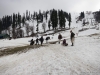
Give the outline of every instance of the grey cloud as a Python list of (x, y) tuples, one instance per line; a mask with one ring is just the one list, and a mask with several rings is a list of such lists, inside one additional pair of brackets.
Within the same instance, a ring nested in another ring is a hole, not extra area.
[(92, 11), (99, 10), (100, 1), (98, 0), (94, 1), (96, 0), (0, 0), (0, 17), (2, 17), (4, 15), (11, 15), (11, 14), (20, 12), (21, 14), (25, 13), (26, 10), (32, 11), (30, 12), (33, 13), (33, 11), (38, 11), (39, 9), (44, 10), (48, 10), (53, 8), (58, 9), (64, 9), (62, 10), (69, 12), (74, 12), (72, 11), (77, 12), (78, 12), (90, 10)]

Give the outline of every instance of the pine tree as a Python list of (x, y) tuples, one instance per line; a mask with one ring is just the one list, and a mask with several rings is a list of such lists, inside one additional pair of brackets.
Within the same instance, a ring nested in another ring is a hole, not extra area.
[(36, 17), (36, 13), (34, 11), (33, 17), (33, 21)]
[(30, 14), (30, 10), (29, 12), (29, 16), (28, 16), (30, 20), (31, 15)]
[(13, 20), (12, 29), (13, 27), (12, 34), (13, 38), (17, 37), (16, 36), (15, 31), (15, 14), (13, 12)]
[(26, 10), (26, 20), (28, 20), (28, 10)]
[(10, 17), (10, 24), (11, 26), (13, 22), (12, 19), (12, 14)]
[(61, 10), (57, 11), (60, 13), (58, 13), (59, 17), (59, 24), (60, 26), (58, 27), (63, 28), (64, 27), (65, 29), (65, 24), (66, 20), (65, 19), (65, 15), (63, 11), (62, 10), (60, 11)]
[(68, 20), (68, 13), (66, 12), (64, 12), (64, 15), (67, 20)]
[(58, 24), (58, 18), (57, 9), (55, 12), (55, 30), (57, 28)]
[(33, 20), (33, 15), (31, 13), (31, 17)]
[(51, 24), (50, 23), (50, 19), (48, 22), (48, 27), (50, 31)]
[(7, 23), (8, 27), (7, 25), (8, 34), (10, 35), (11, 33), (10, 32), (11, 20), (11, 16), (8, 16), (7, 14)]
[(12, 28), (15, 28), (15, 14), (13, 12), (13, 23)]
[(6, 27), (7, 25), (6, 29), (8, 29), (9, 25), (9, 16), (7, 14), (6, 19)]
[(47, 21), (47, 16), (48, 18), (47, 14), (47, 10), (46, 13), (46, 23)]
[(84, 12), (81, 12), (80, 15), (81, 18), (83, 19), (85, 16)]
[(16, 23), (16, 28), (18, 24), (18, 17), (17, 13), (15, 18), (17, 19), (15, 19)]
[(2, 22), (2, 30), (4, 30), (4, 17), (3, 15)]
[(23, 15), (22, 19), (23, 27), (25, 23), (25, 15)]
[(83, 18), (85, 18), (85, 15), (83, 11)]
[(37, 22), (36, 29), (38, 35), (39, 28), (38, 30), (38, 24)]
[(69, 28), (70, 30), (71, 20), (71, 14), (69, 12), (69, 19), (68, 17), (69, 24)]
[(0, 18), (0, 33), (1, 35), (2, 27), (3, 27), (2, 24), (2, 20)]
[(41, 16), (41, 22), (43, 22), (43, 13)]
[(38, 25), (38, 20), (39, 18), (37, 13), (36, 17), (37, 23)]
[(52, 24), (53, 29), (57, 30), (56, 29), (58, 24), (58, 21), (57, 12), (54, 8), (51, 13), (50, 19)]
[(21, 16), (19, 12), (18, 14), (18, 24), (20, 28), (21, 26)]
[(5, 28), (6, 30), (8, 26), (7, 25), (7, 16), (5, 16)]
[(44, 31), (45, 34), (46, 27), (46, 23), (44, 22), (42, 23), (42, 27)]
[(51, 21), (52, 27), (54, 30), (53, 18), (54, 20), (53, 16), (54, 18), (54, 13), (53, 12), (55, 11), (51, 11), (50, 19)]
[(40, 22), (43, 22), (43, 16), (41, 12), (41, 10), (39, 10), (38, 18)]

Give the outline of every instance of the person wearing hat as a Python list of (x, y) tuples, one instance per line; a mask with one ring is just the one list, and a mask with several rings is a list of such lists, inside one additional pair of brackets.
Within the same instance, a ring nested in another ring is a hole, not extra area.
[(71, 35), (70, 37), (72, 45), (70, 46), (74, 46), (74, 44), (75, 36), (74, 38), (75, 34), (71, 31), (73, 30), (70, 31)]

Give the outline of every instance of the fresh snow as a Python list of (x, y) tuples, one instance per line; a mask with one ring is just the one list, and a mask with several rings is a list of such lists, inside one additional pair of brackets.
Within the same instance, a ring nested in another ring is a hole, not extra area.
[[(47, 44), (47, 46), (42, 46), (39, 48), (27, 50), (27, 52), (26, 53), (16, 54), (9, 55), (1, 57), (0, 58), (0, 75), (100, 75), (100, 40), (100, 30), (93, 29), (89, 29), (81, 32), (78, 31), (83, 28), (81, 27), (82, 22), (80, 22), (76, 24), (75, 21), (75, 15), (76, 14), (72, 15), (74, 18), (72, 23), (72, 27), (71, 27), (73, 31), (77, 34), (78, 32), (78, 36), (76, 35), (75, 38), (75, 46), (72, 47), (71, 45), (70, 38), (70, 30), (68, 30), (60, 32), (62, 34), (63, 38), (62, 40), (65, 39), (67, 39), (68, 46), (63, 46), (57, 42), (56, 44)], [(0, 40), (0, 50), (3, 50), (7, 48), (11, 48), (16, 47), (29, 45), (30, 42), (27, 42), (33, 38), (35, 41), (36, 37), (28, 37), (26, 38), (22, 38), (9, 40), (5, 39), (4, 40)], [(60, 33), (57, 33), (53, 35), (48, 35), (51, 39), (48, 41), (51, 42), (58, 41), (58, 34)], [(99, 35), (91, 36), (87, 36), (92, 34), (99, 34)], [(48, 33), (52, 33), (52, 30), (51, 32)], [(87, 28), (89, 28), (88, 25)], [(46, 38), (46, 36), (43, 37)], [(46, 43), (46, 41), (43, 42)]]
[[(0, 75), (67, 75), (65, 74), (70, 75), (99, 75), (100, 73), (100, 59), (99, 61), (100, 53), (100, 39), (97, 38), (99, 37), (88, 37), (85, 35), (83, 33), (87, 33), (88, 31), (88, 35), (96, 33), (99, 33), (99, 30), (89, 29), (91, 30), (84, 31), (79, 33), (79, 37), (76, 37), (75, 40), (75, 46), (71, 47), (70, 39), (67, 40), (67, 42), (69, 45), (67, 47), (63, 46), (62, 45), (57, 43), (52, 45), (53, 44), (49, 44), (47, 47), (43, 47), (36, 49), (32, 49), (29, 51), (25, 53), (19, 54), (15, 54), (3, 57), (0, 58)], [(4, 43), (6, 47), (11, 45), (12, 46), (21, 46), (25, 44), (28, 44), (28, 40), (32, 38), (22, 38), (24, 39), (9, 40), (0, 40), (0, 43), (1, 41), (2, 41), (2, 45)], [(69, 31), (64, 32), (66, 33), (62, 32), (62, 33), (63, 37), (64, 35), (69, 33)], [(55, 33), (55, 38), (53, 39), (57, 40), (57, 36)], [(0, 44), (1, 48), (2, 47), (1, 43)], [(65, 36), (67, 39), (67, 35)], [(81, 35), (83, 34), (83, 36)]]

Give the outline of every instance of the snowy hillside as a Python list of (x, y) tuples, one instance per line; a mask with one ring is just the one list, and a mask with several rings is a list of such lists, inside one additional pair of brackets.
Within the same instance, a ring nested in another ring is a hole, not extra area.
[[(44, 22), (45, 26), (44, 24), (45, 31), (49, 31), (48, 32), (47, 32), (44, 34), (54, 33), (54, 30), (52, 30), (52, 26), (50, 27), (51, 31), (50, 32), (49, 30), (48, 23), (50, 19), (50, 10), (49, 13), (47, 15), (47, 21), (45, 15), (43, 17), (43, 22), (39, 22), (38, 24), (36, 19), (33, 19), (33, 17), (30, 17), (30, 19), (25, 21), (25, 22), (24, 26), (21, 22), (21, 27), (20, 29), (19, 24), (15, 29), (15, 31), (17, 36), (15, 37), (24, 37), (34, 35), (33, 33), (37, 34), (35, 33), (37, 33), (36, 29), (37, 31), (37, 23), (38, 25), (38, 31), (39, 33), (43, 33), (44, 32), (43, 25)], [(72, 20), (71, 24), (71, 28), (74, 29), (76, 28), (77, 33), (79, 29), (80, 30), (86, 28), (97, 27), (93, 25), (96, 23), (92, 13), (89, 14), (85, 13), (84, 12), (85, 16), (82, 20), (82, 21), (78, 21), (77, 23), (75, 22), (79, 19), (77, 19), (80, 15), (80, 13), (71, 13), (71, 22)], [(12, 29), (13, 31), (12, 26), (11, 26), (7, 29), (9, 30), (5, 30), (1, 32), (4, 33), (6, 33), (10, 35), (11, 38), (12, 36)], [(68, 29), (69, 27), (69, 23), (67, 19), (66, 18), (65, 28)], [(85, 20), (85, 22), (89, 22), (89, 24), (86, 24), (83, 26), (83, 20)], [(59, 24), (58, 22), (58, 27), (57, 27), (59, 30)], [(18, 36), (21, 35), (23, 36)]]
[[(79, 13), (71, 13), (72, 18), (71, 27), (72, 29), (75, 28), (78, 30), (80, 30), (84, 28), (91, 28), (96, 26), (92, 26), (91, 23), (91, 18), (95, 19), (93, 17), (93, 16), (92, 12), (91, 14), (86, 14), (85, 12), (85, 18), (83, 18), (87, 21), (86, 22), (88, 21), (89, 22), (88, 26), (86, 23), (86, 26), (83, 26), (83, 19), (82, 21), (78, 21), (78, 23), (76, 23), (77, 19), (76, 18), (81, 14)], [(30, 20), (30, 21), (25, 22), (27, 23), (31, 26), (34, 25), (33, 28), (34, 26), (34, 31), (36, 34), (36, 29), (37, 21)], [(50, 18), (50, 14), (48, 14), (47, 22), (44, 18), (43, 22), (46, 24), (46, 30), (49, 30), (48, 26), (48, 22)], [(39, 32), (43, 32), (44, 31), (42, 27), (42, 24), (44, 23), (39, 23)], [(64, 27), (69, 28), (68, 23), (68, 21), (66, 21), (66, 26)], [(95, 22), (96, 21), (93, 21), (93, 25)], [(24, 30), (25, 33), (25, 28), (23, 28)], [(51, 29), (52, 29), (52, 28), (51, 27)]]
[[(91, 23), (91, 19), (90, 18), (88, 19), (90, 23), (84, 26), (82, 26), (82, 21), (78, 21), (78, 23), (76, 23), (76, 17), (80, 15), (76, 13), (72, 13), (72, 18), (71, 29), (59, 32), (52, 35), (43, 36), (45, 40), (46, 36), (50, 36), (50, 39), (48, 44), (47, 45), (46, 40), (44, 41), (43, 46), (37, 47), (39, 48), (33, 48), (37, 45), (29, 46), (29, 43), (31, 42), (27, 42), (33, 38), (35, 41), (36, 37), (28, 37), (15, 39), (9, 40), (5, 39), (1, 40), (0, 41), (0, 75), (100, 75), (100, 29), (96, 29), (94, 24), (92, 27)], [(27, 46), (29, 47), (24, 50), (26, 50), (24, 53), (24, 51), (7, 55), (4, 56), (2, 53), (4, 52), (6, 54), (7, 49), (12, 50), (10, 49), (14, 50), (14, 48), (21, 47), (25, 47), (23, 46)], [(58, 40), (58, 34), (61, 33), (63, 37), (62, 40), (65, 39), (67, 40), (68, 46), (62, 46), (61, 43), (59, 45)], [(75, 45), (73, 46), (71, 46), (70, 37), (70, 30), (72, 30), (75, 34)], [(27, 23), (31, 26), (36, 26), (37, 23), (38, 22), (30, 20), (32, 21), (27, 21)], [(41, 32), (43, 32), (42, 26), (41, 28), (42, 23), (40, 23), (39, 26)], [(92, 14), (90, 15), (86, 15), (85, 19), (87, 19), (87, 16), (90, 17), (94, 15)], [(25, 27), (22, 27), (23, 30), (25, 35), (27, 35), (25, 31)], [(68, 22), (66, 22), (66, 29), (68, 26)], [(51, 44), (51, 42), (56, 42), (55, 44)], [(49, 16), (47, 22), (51, 16), (47, 15)], [(45, 29), (48, 30), (48, 27)], [(46, 22), (45, 19), (44, 22)], [(47, 24), (49, 22), (45, 23)], [(31, 49), (29, 48), (30, 46), (31, 48)], [(51, 33), (53, 32), (52, 30)], [(50, 32), (45, 32), (48, 33)], [(77, 35), (78, 32), (78, 37)], [(35, 29), (34, 31), (36, 31)]]
[[(100, 38), (98, 40), (98, 38), (100, 35), (100, 34), (96, 36), (95, 35), (91, 37), (87, 36), (88, 35), (98, 33), (96, 34), (100, 33), (100, 31), (99, 30), (91, 29), (90, 30), (84, 31), (79, 33), (79, 37), (76, 38), (75, 42), (75, 46), (71, 47), (70, 39), (67, 40), (67, 43), (70, 44), (66, 47), (62, 46), (62, 45), (57, 43), (55, 44), (48, 44), (48, 46), (46, 47), (41, 47), (36, 49), (32, 49), (28, 51), (25, 53), (9, 55), (9, 56), (0, 57), (0, 75), (34, 75), (68, 75), (99, 75), (100, 73), (100, 59), (99, 61), (100, 53), (100, 49), (99, 51), (100, 45)], [(25, 39), (18, 39), (10, 41), (6, 40), (2, 41), (1, 39), (2, 44), (0, 42), (1, 50), (2, 48), (3, 47), (8, 47), (15, 46), (12, 44), (15, 44), (17, 46), (22, 46), (29, 43), (27, 43), (27, 40), (31, 38), (27, 38)], [(66, 34), (70, 33), (69, 32), (65, 31), (67, 32), (62, 32), (62, 35), (67, 37), (68, 39), (68, 36)], [(57, 40), (57, 36), (55, 36), (55, 40)], [(84, 35), (84, 33), (89, 33), (86, 35)], [(4, 43), (6, 45), (4, 46), (3, 45)], [(53, 39), (52, 41), (54, 41)]]

